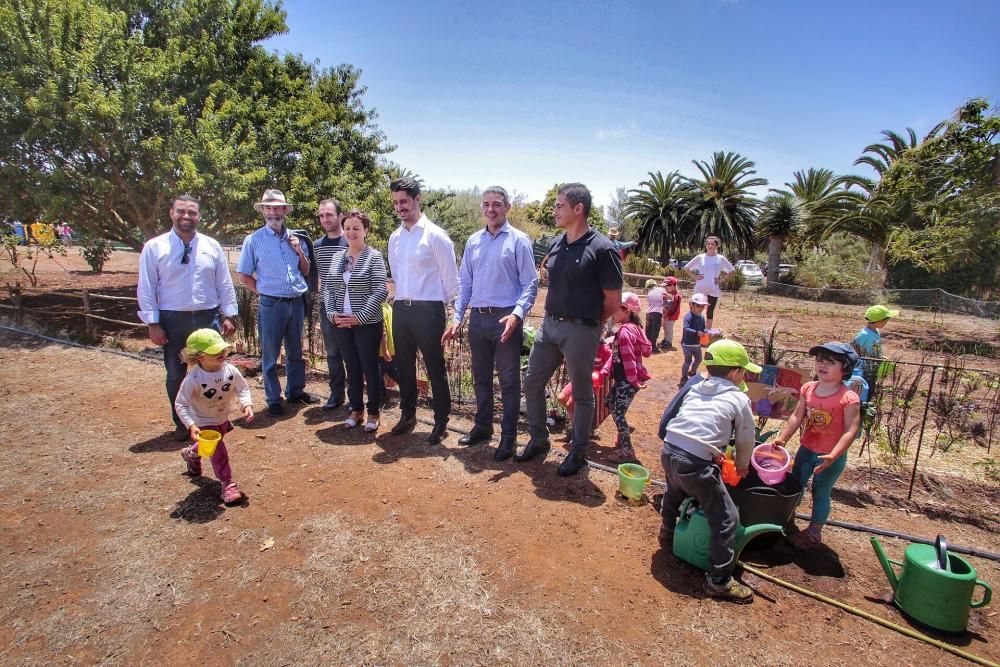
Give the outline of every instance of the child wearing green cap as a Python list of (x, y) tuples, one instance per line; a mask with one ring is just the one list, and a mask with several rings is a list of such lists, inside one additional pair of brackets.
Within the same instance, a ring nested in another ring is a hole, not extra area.
[[(873, 305), (867, 309), (865, 313), (866, 325), (854, 338), (851, 345), (859, 357), (865, 357), (871, 359), (882, 359), (883, 355), (880, 330), (887, 324), (890, 318), (899, 316), (899, 311), (891, 309), (883, 305)], [(878, 362), (861, 359), (857, 362), (863, 377), (869, 386), (874, 386), (875, 372)]]
[[(238, 408), (249, 424), (254, 418), (250, 388), (238, 369), (226, 360), (232, 346), (215, 329), (197, 329), (189, 335), (180, 357), (188, 366), (188, 372), (179, 389), (175, 403), (176, 412), (195, 442), (180, 452), (191, 476), (201, 476), (202, 464), (197, 449), (197, 441), (202, 429), (216, 430), (224, 436), (233, 428), (228, 416)], [(244, 495), (233, 480), (227, 449), (224, 440), (220, 440), (211, 459), (213, 470), (222, 487), (221, 498), (226, 505), (243, 501)]]
[(665, 292), (664, 288), (653, 279), (648, 279), (645, 284), (646, 289), (648, 290), (646, 295), (647, 301), (645, 333), (647, 338), (653, 345), (653, 352), (659, 352), (660, 350), (656, 344), (661, 328), (663, 313)]
[(740, 515), (721, 478), (720, 465), (731, 437), (735, 438), (736, 466), (741, 476), (747, 474), (755, 441), (754, 419), (744, 380), (747, 372), (761, 373), (761, 367), (751, 362), (744, 347), (735, 341), (723, 339), (712, 344), (705, 350), (705, 364), (710, 377), (695, 376), (666, 408), (660, 427), (660, 434), (664, 441), (661, 457), (667, 483), (663, 498), (660, 543), (666, 550), (671, 547), (680, 505), (689, 496), (694, 497), (704, 512), (711, 530), (709, 551), (711, 566), (703, 589), (709, 596), (740, 603), (752, 602), (753, 591), (731, 577), (736, 564), (734, 542)]

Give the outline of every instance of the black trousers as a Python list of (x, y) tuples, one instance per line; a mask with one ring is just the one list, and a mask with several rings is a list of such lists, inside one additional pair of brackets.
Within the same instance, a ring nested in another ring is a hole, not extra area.
[(435, 421), (445, 420), (450, 416), (451, 398), (441, 340), (445, 327), (445, 307), (443, 302), (413, 302), (409, 305), (398, 299), (393, 305), (392, 327), (396, 355), (395, 359), (399, 372), (400, 410), (404, 417), (415, 415), (417, 399), (416, 370), (416, 355), (419, 350), (426, 368), (431, 387), (433, 409)]

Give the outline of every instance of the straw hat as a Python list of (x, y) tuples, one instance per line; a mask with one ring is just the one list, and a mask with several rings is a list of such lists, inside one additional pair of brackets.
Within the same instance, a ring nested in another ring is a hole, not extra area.
[(254, 209), (260, 212), (263, 206), (284, 206), (286, 209), (286, 213), (290, 213), (293, 209), (293, 205), (286, 201), (285, 196), (282, 191), (275, 189), (266, 189), (261, 200), (253, 205)]

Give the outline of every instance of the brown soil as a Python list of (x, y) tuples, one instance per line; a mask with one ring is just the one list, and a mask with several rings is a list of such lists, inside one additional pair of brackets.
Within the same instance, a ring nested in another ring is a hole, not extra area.
[[(759, 596), (749, 608), (704, 598), (700, 573), (657, 547), (658, 518), (649, 504), (631, 506), (619, 499), (615, 476), (593, 469), (568, 480), (555, 476), (559, 448), (543, 462), (496, 464), (490, 447), (461, 448), (453, 433), (442, 447), (425, 445), (427, 425), (400, 439), (386, 433), (399, 413), (387, 410), (382, 431), (374, 437), (339, 426), (346, 414), (304, 407), (276, 420), (264, 414), (227, 437), (235, 476), (251, 499), (244, 507), (224, 508), (214, 479), (184, 477), (178, 443), (171, 441), (160, 364), (60, 345), (0, 330), (0, 423), (6, 445), (0, 451), (4, 566), (0, 581), (0, 656), (5, 664), (71, 663), (148, 664), (224, 663), (265, 664), (844, 664), (960, 664), (954, 656), (746, 574)], [(999, 552), (996, 487), (958, 476), (920, 475), (912, 502), (905, 499), (909, 475), (862, 461), (847, 473), (835, 496), (833, 518), (930, 537), (943, 532), (952, 543)], [(885, 599), (891, 591), (864, 534), (830, 527), (818, 552), (802, 555), (783, 543), (766, 552), (745, 552), (748, 562), (765, 563), (772, 574), (904, 625), (908, 622)], [(859, 322), (851, 307), (835, 306), (836, 313), (795, 312), (799, 302), (779, 300), (765, 313), (724, 302), (718, 321), (731, 333), (769, 326), (776, 312), (805, 339), (841, 338)], [(628, 414), (641, 460), (661, 479), (655, 430), (663, 407), (675, 389), (679, 353), (663, 353), (647, 362), (653, 378)], [(968, 635), (947, 641), (996, 662), (1000, 659), (996, 606), (972, 612)], [(90, 286), (131, 290), (136, 277), (123, 267)], [(602, 462), (614, 443), (610, 420), (596, 433), (592, 459)], [(1000, 563), (970, 557), (981, 578), (1000, 583)], [(884, 539), (890, 557), (901, 557), (905, 543)], [(136, 255), (119, 252), (110, 265), (127, 267)], [(62, 285), (74, 287), (89, 276), (70, 275)], [(257, 407), (263, 408), (259, 380), (253, 379)], [(317, 374), (310, 387), (321, 395), (325, 386)], [(456, 429), (468, 429), (467, 420), (453, 419)]]

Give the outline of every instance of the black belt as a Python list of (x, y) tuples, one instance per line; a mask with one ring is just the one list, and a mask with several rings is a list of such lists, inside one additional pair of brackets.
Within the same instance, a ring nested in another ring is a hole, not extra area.
[(477, 313), (485, 315), (489, 315), (500, 314), (501, 312), (513, 310), (514, 306), (498, 307), (492, 306), (490, 307), (472, 307), (471, 310)]
[(551, 315), (548, 316), (558, 321), (587, 326), (596, 327), (600, 327), (600, 322), (595, 319), (566, 317)]
[(299, 301), (302, 297), (302, 295), (298, 295), (293, 297), (288, 297), (274, 296), (262, 294), (259, 296), (266, 298), (284, 302), (295, 302)]
[(219, 311), (219, 307), (213, 307), (213, 308), (197, 310), (177, 310), (161, 309), (160, 312), (163, 313), (175, 313), (189, 315), (195, 315), (212, 313), (216, 313)]
[(442, 301), (425, 300), (401, 299), (397, 299), (393, 302), (396, 304), (401, 304), (407, 306), (412, 306), (433, 305), (442, 304)]

